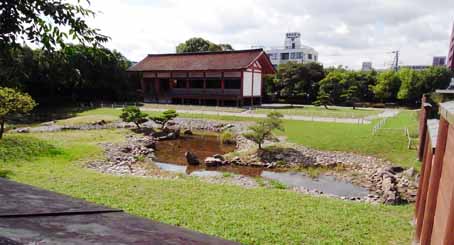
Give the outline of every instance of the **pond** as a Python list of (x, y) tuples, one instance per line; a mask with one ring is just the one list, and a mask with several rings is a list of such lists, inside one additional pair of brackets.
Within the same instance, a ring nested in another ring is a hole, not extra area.
[(278, 181), (289, 187), (303, 187), (310, 190), (317, 190), (327, 194), (349, 197), (364, 197), (368, 195), (368, 190), (345, 181), (337, 180), (334, 176), (323, 175), (313, 178), (300, 172), (283, 171), (279, 171), (256, 167), (234, 166), (207, 167), (203, 164), (197, 166), (187, 165), (185, 155), (187, 151), (194, 153), (202, 162), (207, 157), (217, 154), (223, 154), (234, 151), (234, 146), (221, 144), (216, 136), (206, 135), (194, 135), (190, 136), (185, 136), (175, 140), (159, 141), (156, 146), (156, 160), (155, 164), (162, 170), (195, 176), (203, 177), (208, 176), (223, 176), (223, 173), (228, 172), (251, 177), (261, 177)]

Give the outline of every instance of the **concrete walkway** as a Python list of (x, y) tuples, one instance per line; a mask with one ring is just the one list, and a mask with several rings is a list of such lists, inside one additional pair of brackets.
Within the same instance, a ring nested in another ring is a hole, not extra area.
[(228, 245), (237, 243), (182, 228), (127, 214), (120, 210), (98, 205), (64, 195), (0, 178), (0, 244), (107, 244), (167, 244), (171, 245), (180, 244), (196, 245), (203, 244)]
[[(377, 118), (392, 117), (396, 115), (400, 111), (393, 109), (385, 109), (382, 113), (364, 118), (346, 118), (324, 117), (310, 116), (288, 115), (284, 115), (284, 119), (291, 120), (305, 121), (324, 122), (348, 123), (353, 124), (370, 124), (372, 120)], [(177, 111), (178, 113), (193, 114), (211, 115), (220, 116), (234, 116), (238, 117), (261, 118), (265, 118), (267, 114), (255, 114), (249, 110), (242, 112), (229, 112), (215, 111), (193, 110), (184, 110), (178, 109)], [(146, 111), (151, 111), (160, 112), (165, 111), (168, 109), (154, 108), (149, 108), (141, 107), (141, 110)]]

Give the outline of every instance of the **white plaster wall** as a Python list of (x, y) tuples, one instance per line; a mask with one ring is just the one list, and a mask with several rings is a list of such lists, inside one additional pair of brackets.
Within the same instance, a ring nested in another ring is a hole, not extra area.
[(262, 78), (261, 73), (254, 73), (254, 77), (253, 82), (254, 82), (253, 91), (253, 95), (256, 96), (260, 96), (261, 94)]
[(243, 73), (243, 96), (251, 96), (252, 84), (252, 72), (246, 72), (248, 71), (244, 72)]

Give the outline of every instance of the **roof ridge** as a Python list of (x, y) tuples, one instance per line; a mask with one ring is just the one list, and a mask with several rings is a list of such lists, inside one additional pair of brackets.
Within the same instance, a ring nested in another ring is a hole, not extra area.
[(198, 52), (178, 53), (174, 53), (154, 54), (149, 54), (146, 56), (177, 56), (196, 55), (201, 55), (220, 54), (239, 53), (258, 52), (260, 52), (265, 51), (261, 48), (257, 49), (245, 49), (241, 50), (223, 51), (206, 51)]

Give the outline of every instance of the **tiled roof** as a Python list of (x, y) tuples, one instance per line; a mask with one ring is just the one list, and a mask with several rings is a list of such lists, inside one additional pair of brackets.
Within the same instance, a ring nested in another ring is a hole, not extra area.
[(252, 49), (250, 50), (229, 51), (219, 52), (184, 53), (180, 54), (151, 54), (135, 65), (128, 69), (130, 71), (197, 71), (220, 70), (234, 70), (247, 68), (253, 61), (258, 60), (264, 69), (264, 73), (274, 73), (274, 69), (265, 52), (261, 49)]

